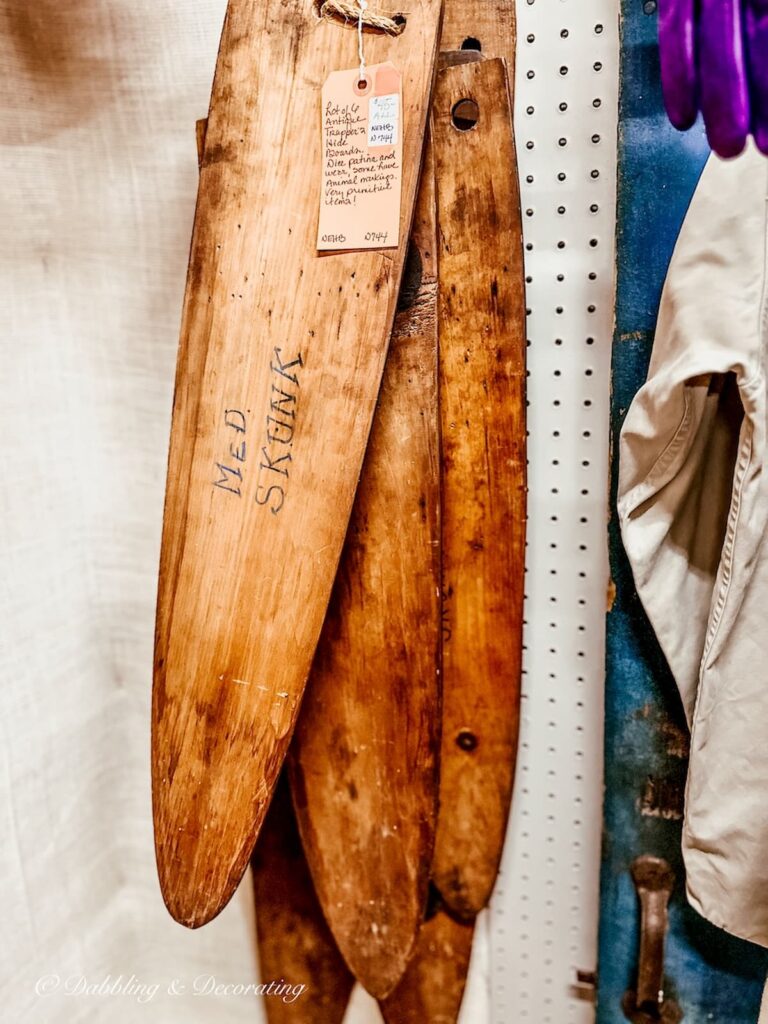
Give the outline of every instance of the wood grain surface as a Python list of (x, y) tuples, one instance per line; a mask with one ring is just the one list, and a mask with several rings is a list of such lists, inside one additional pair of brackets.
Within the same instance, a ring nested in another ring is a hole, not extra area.
[[(261, 982), (265, 985), (276, 981), (275, 994), (265, 996), (263, 1003), (269, 1024), (342, 1024), (354, 981), (340, 954), (320, 908), (302, 848), (294, 815), (287, 780), (281, 777), (257, 843), (252, 860)], [(281, 981), (290, 986), (291, 992), (279, 992)], [(300, 985), (307, 986), (301, 994), (297, 994)]]
[[(440, 39), (440, 51), (476, 49), (486, 57), (503, 57), (507, 62), (509, 85), (513, 87), (514, 79), (516, 48), (516, 13), (515, 0), (446, 0)], [(516, 166), (513, 170), (516, 175)]]
[(414, 955), (403, 978), (390, 995), (379, 1003), (385, 1024), (454, 1024), (458, 1019), (469, 969), (475, 925), (474, 920), (463, 921), (453, 917), (443, 909), (439, 909), (422, 924)]
[(437, 286), (434, 167), (427, 147), (406, 270), (377, 409), (336, 583), (289, 757), (293, 794), (302, 837), (321, 903), (340, 948), (356, 977), (375, 997), (387, 994), (403, 974), (423, 916), (436, 827), (440, 714), (438, 664), (440, 638), (439, 493), (437, 381)]
[(407, 28), (398, 38), (366, 33), (366, 60), (371, 64), (391, 58), (404, 74), (404, 175), (400, 249), (317, 256), (314, 248), (320, 175), (320, 90), (329, 70), (357, 66), (354, 29), (317, 18), (311, 0), (230, 0), (216, 69), (194, 227), (177, 369), (158, 596), (152, 742), (153, 794), (157, 862), (163, 896), (173, 917), (192, 928), (212, 919), (229, 900), (248, 862), (290, 739), (338, 564), (383, 370), (415, 198), (441, 8), (440, 0), (416, 0), (407, 13)]
[[(432, 104), (439, 236), (439, 314), (441, 430), (442, 438), (443, 722), (439, 819), (432, 879), (453, 913), (471, 918), (486, 904), (492, 891), (503, 846), (513, 784), (519, 722), (526, 509), (525, 316), (521, 224), (515, 150), (505, 61), (496, 57), (439, 71)], [(462, 100), (474, 100), (480, 112), (475, 127), (460, 131), (452, 121), (454, 106)]]

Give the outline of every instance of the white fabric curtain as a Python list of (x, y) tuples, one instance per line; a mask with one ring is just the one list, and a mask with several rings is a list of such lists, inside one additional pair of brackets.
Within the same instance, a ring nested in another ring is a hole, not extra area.
[[(155, 591), (175, 357), (197, 178), (194, 121), (205, 114), (226, 0), (6, 0), (0, 4), (0, 238), (0, 293), (2, 337), (0, 540), (3, 556), (0, 577), (0, 794), (1, 864), (0, 999), (3, 1020), (44, 1022), (107, 1021), (260, 1021), (257, 999), (189, 995), (195, 978), (211, 975), (221, 982), (245, 983), (257, 977), (250, 888), (246, 885), (216, 922), (194, 934), (175, 924), (164, 909), (155, 875), (149, 776), (149, 717)], [(124, 995), (67, 994), (84, 983), (126, 988)], [(160, 991), (145, 1003), (133, 989), (156, 984)], [(166, 993), (176, 978), (187, 996)]]

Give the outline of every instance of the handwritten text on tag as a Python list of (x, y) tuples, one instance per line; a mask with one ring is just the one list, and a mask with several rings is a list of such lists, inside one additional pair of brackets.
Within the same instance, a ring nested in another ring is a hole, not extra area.
[(398, 132), (400, 97), (397, 93), (379, 97), (375, 96), (370, 99), (369, 104), (368, 131), (368, 146), (395, 146), (397, 142)]
[(365, 83), (359, 83), (359, 69), (334, 72), (326, 80), (322, 94), (322, 174), (317, 249), (322, 251), (394, 247), (398, 246), (402, 179), (402, 80), (399, 72), (391, 62), (365, 68)]

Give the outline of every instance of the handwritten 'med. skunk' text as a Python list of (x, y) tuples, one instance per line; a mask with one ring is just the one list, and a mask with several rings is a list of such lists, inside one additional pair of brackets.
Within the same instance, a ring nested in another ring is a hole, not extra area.
[(272, 514), (277, 515), (285, 503), (287, 483), (290, 477), (299, 387), (299, 371), (304, 365), (300, 351), (293, 359), (284, 359), (280, 348), (274, 347), (274, 357), (270, 362), (271, 374), (269, 412), (266, 416), (264, 439), (266, 443), (261, 446), (255, 498), (257, 504), (269, 508)]

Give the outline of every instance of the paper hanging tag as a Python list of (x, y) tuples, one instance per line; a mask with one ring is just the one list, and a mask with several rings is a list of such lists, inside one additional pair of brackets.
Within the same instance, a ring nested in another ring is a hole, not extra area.
[(331, 72), (322, 89), (322, 173), (317, 250), (375, 249), (397, 247), (399, 240), (403, 152), (402, 75), (390, 61), (365, 68), (365, 82), (361, 85), (359, 68)]

